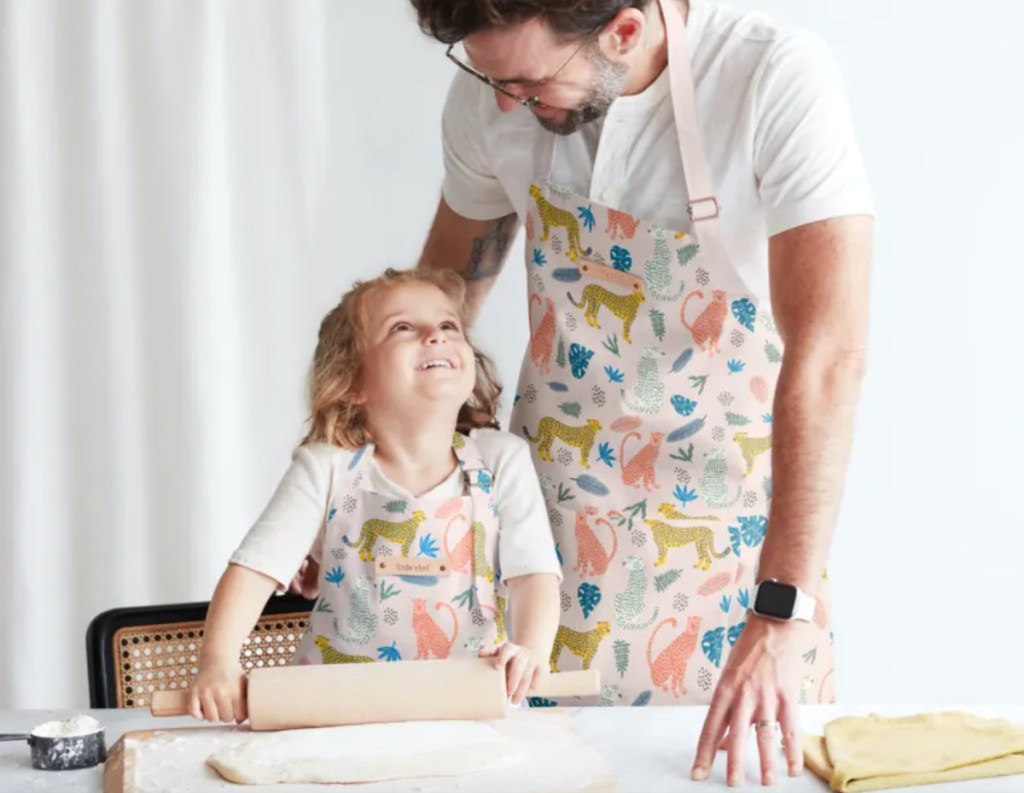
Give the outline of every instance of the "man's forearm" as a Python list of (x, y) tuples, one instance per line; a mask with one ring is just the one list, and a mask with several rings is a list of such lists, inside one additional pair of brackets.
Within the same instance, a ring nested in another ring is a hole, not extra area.
[(467, 281), (468, 294), (472, 315), (476, 316), (506, 261), (508, 250), (519, 228), (518, 215), (513, 214), (487, 221), (475, 221), (459, 216), (442, 200), (430, 231), (418, 267), (430, 269), (452, 269), (460, 273)]
[(863, 352), (787, 350), (776, 392), (773, 417), (772, 468), (772, 500), (767, 531), (759, 567), (759, 579), (772, 578), (794, 584), (813, 594), (821, 578), (841, 500), (851, 444), (854, 417), (864, 368)]

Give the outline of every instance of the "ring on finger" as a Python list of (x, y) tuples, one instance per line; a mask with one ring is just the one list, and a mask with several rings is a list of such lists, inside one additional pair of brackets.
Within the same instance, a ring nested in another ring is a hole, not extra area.
[(777, 731), (778, 727), (778, 722), (766, 720), (761, 720), (757, 722), (756, 727), (759, 730), (770, 727)]

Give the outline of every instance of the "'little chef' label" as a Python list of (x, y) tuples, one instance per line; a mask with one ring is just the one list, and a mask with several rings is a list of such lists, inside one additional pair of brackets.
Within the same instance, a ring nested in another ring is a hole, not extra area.
[(413, 559), (403, 558), (387, 557), (378, 559), (375, 564), (376, 575), (445, 576), (450, 575), (450, 563), (448, 559), (427, 559), (419, 558)]

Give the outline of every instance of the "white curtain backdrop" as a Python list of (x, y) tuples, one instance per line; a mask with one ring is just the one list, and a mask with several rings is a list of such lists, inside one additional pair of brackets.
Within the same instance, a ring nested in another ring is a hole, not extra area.
[[(86, 704), (84, 633), (91, 617), (108, 607), (207, 599), (229, 552), (266, 501), (303, 429), (305, 376), (320, 318), (352, 280), (388, 264), (409, 265), (421, 243), (437, 199), (441, 171), (438, 116), (449, 73), (441, 53), (417, 31), (406, 2), (373, 3), (369, 15), (348, 2), (180, 0), (144, 1), (0, 0), (0, 446), (0, 707), (54, 707)], [(384, 56), (373, 39), (386, 28), (403, 54), (422, 64), (412, 72)], [(366, 159), (382, 164), (376, 182), (353, 175)], [(401, 103), (409, 123), (384, 123)]]

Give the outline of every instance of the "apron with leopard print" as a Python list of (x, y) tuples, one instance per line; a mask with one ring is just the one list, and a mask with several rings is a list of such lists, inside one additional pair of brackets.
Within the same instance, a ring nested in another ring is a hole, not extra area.
[(364, 446), (353, 458), (348, 471), (333, 483), (322, 556), (320, 592), (293, 663), (303, 664), (399, 661), (474, 657), (482, 647), (505, 641), (505, 602), (497, 555), (499, 527), (493, 477), (471, 436), (456, 434), (454, 447), (467, 487), (462, 497), (439, 499), (420, 498), (410, 502), (371, 491), (365, 467), (373, 455), (373, 445)]
[[(533, 705), (707, 704), (730, 651), (744, 627), (771, 498), (771, 411), (783, 350), (770, 310), (746, 285), (742, 272), (729, 263), (718, 236), (717, 208), (699, 135), (685, 26), (676, 7), (661, 0), (668, 36), (671, 93), (693, 223), (689, 229), (664, 229), (548, 183), (556, 140), (554, 134), (530, 195), (526, 225), (531, 340), (522, 368), (510, 427), (530, 440), (548, 505), (564, 575), (560, 624), (551, 659), (552, 671), (598, 668), (603, 684), (601, 698), (532, 701)], [(833, 701), (833, 658), (827, 581), (822, 574), (813, 638), (803, 653), (801, 702)]]

